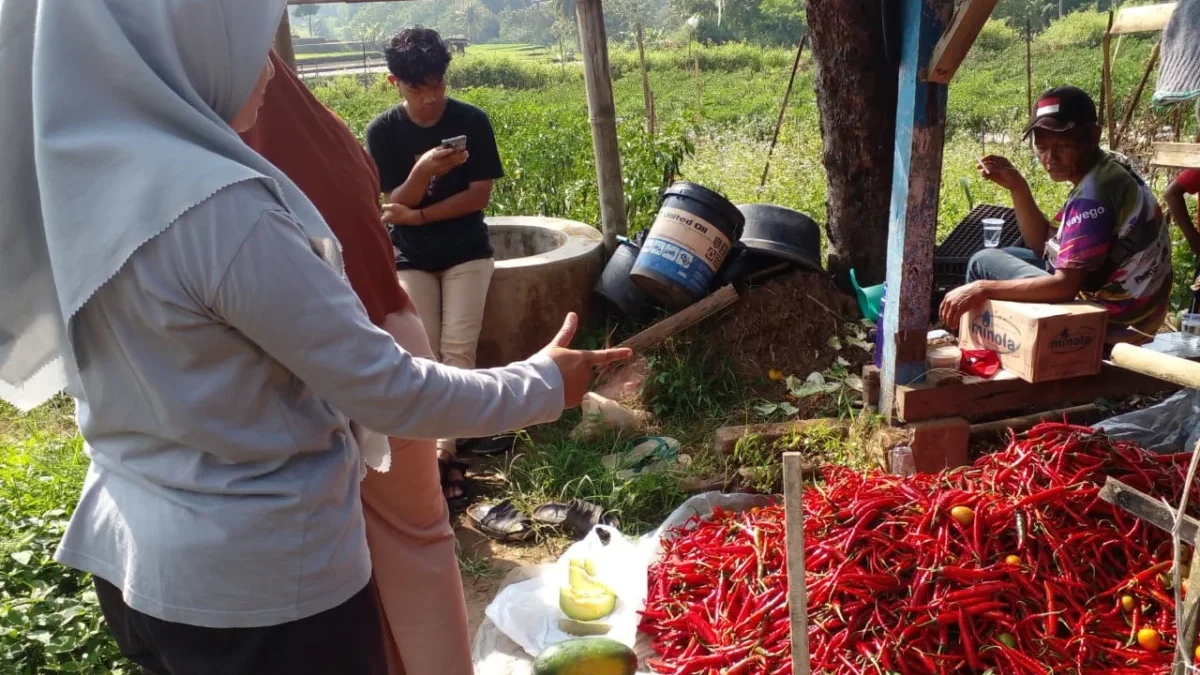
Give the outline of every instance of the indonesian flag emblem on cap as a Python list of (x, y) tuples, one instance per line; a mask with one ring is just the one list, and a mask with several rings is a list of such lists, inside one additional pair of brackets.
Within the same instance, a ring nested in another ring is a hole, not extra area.
[(1055, 98), (1047, 98), (1039, 101), (1036, 110), (1035, 117), (1040, 117), (1046, 115), (1050, 115), (1058, 113), (1060, 111), (1061, 107), (1059, 99)]

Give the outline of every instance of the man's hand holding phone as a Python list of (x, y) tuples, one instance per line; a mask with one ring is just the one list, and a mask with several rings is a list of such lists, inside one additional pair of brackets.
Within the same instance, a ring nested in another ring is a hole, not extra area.
[(439, 178), (465, 163), (470, 156), (465, 149), (465, 137), (462, 149), (440, 145), (426, 152), (417, 162), (415, 170), (429, 178)]

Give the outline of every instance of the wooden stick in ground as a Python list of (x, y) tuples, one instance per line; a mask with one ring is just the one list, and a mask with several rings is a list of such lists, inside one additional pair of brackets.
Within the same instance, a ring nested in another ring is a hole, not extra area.
[(636, 27), (636, 37), (638, 48), (643, 89), (645, 112), (647, 119), (647, 132), (650, 136), (655, 134), (655, 123), (653, 111), (653, 106), (644, 47), (643, 25), (639, 22)]
[[(1195, 617), (1197, 606), (1197, 593), (1191, 594), (1190, 598), (1183, 598), (1181, 574), (1183, 559), (1183, 526), (1189, 498), (1200, 459), (1200, 442), (1193, 449), (1193, 453), (1182, 491), (1182, 496), (1178, 507), (1175, 512), (1175, 521), (1171, 530), (1173, 543), (1173, 587), (1176, 606), (1177, 642), (1173, 672), (1177, 671), (1182, 675), (1194, 659), (1192, 652), (1195, 629)], [(1196, 541), (1196, 534), (1185, 539), (1195, 547)], [(1194, 552), (1190, 562), (1195, 562)]]
[(1104, 117), (1107, 128), (1107, 135), (1110, 148), (1115, 149), (1113, 145), (1115, 134), (1115, 120), (1113, 119), (1112, 102), (1111, 42), (1111, 30), (1115, 14), (1110, 9), (1108, 20), (1108, 27), (1103, 37), (1103, 99)]
[(630, 348), (637, 354), (643, 353), (663, 340), (684, 330), (710, 317), (736, 303), (740, 297), (733, 285), (728, 285), (679, 312), (653, 325), (619, 344), (619, 348)]
[(805, 43), (808, 38), (807, 32), (801, 39), (798, 46), (789, 81), (787, 85), (773, 134), (760, 184), (760, 188), (765, 186), (769, 171), (771, 159), (778, 140), (781, 128), (790, 99)]
[(1035, 114), (1032, 89), (1031, 40), (1031, 22), (1027, 20), (1025, 35), (1025, 49), (1026, 83), (1027, 107), (1029, 114), (1029, 119), (1031, 122)]
[(803, 508), (802, 457), (800, 453), (789, 452), (782, 455), (788, 583), (788, 594), (790, 614), (792, 653), (792, 672), (796, 675), (810, 675), (811, 668), (808, 639), (807, 600), (804, 549), (804, 519)]
[(1116, 137), (1112, 145), (1113, 149), (1119, 147), (1120, 142), (1127, 132), (1148, 80), (1157, 62), (1160, 51), (1160, 42), (1156, 42), (1148, 59), (1141, 79), (1136, 89), (1132, 100), (1124, 114), (1123, 120), (1117, 131)]

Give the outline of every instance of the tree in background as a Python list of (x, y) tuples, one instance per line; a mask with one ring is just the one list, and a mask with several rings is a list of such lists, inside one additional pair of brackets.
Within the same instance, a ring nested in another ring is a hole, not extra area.
[(321, 9), (320, 5), (314, 4), (295, 6), (292, 10), (292, 16), (297, 19), (305, 19), (307, 24), (308, 34), (310, 38), (315, 36), (313, 20), (320, 13)]
[(898, 16), (886, 17), (890, 29), (886, 31), (882, 0), (821, 0), (807, 3), (807, 14), (824, 151), (823, 162), (827, 176), (827, 231), (830, 247), (829, 268), (843, 283), (850, 268), (857, 270), (858, 278), (868, 284), (880, 283), (886, 275), (887, 244), (893, 164), (898, 78), (898, 65), (887, 48), (899, 46)]

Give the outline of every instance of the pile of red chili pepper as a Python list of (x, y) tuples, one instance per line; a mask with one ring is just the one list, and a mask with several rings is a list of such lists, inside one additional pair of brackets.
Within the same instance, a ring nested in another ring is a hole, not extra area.
[[(1114, 675), (1169, 672), (1175, 635), (1175, 601), (1171, 583), (1172, 547), (1169, 535), (1098, 499), (1099, 488), (1110, 475), (1141, 491), (1179, 501), (1190, 454), (1154, 455), (1080, 426), (1044, 423), (1014, 440), (1005, 451), (983, 457), (971, 467), (904, 478), (836, 467), (823, 470), (823, 481), (804, 490), (805, 535), (810, 651), (814, 672), (837, 674), (990, 673), (1020, 675), (1107, 673)], [(791, 674), (783, 508), (773, 506), (740, 513), (717, 510), (663, 537), (663, 557), (652, 568), (641, 630), (651, 636), (658, 656), (649, 663), (657, 672), (675, 675)]]

